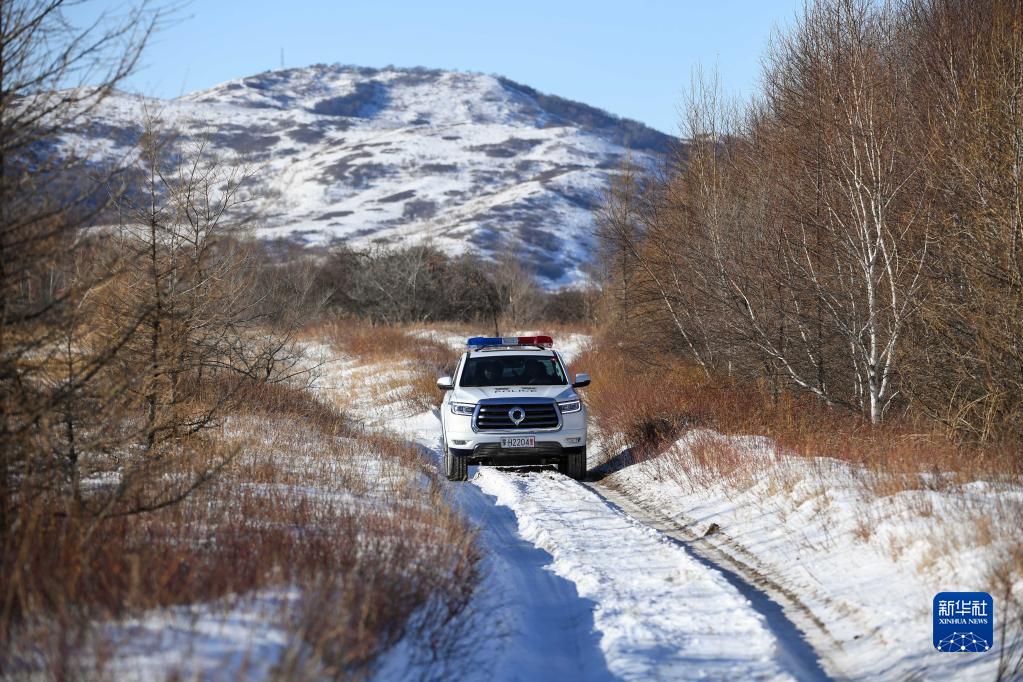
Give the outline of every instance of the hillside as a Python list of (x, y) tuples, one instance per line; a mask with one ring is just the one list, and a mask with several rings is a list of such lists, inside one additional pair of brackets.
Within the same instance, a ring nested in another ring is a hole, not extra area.
[(436, 70), (319, 66), (262, 73), (172, 100), (148, 101), (122, 93), (109, 98), (94, 122), (66, 135), (66, 143), (101, 159), (121, 158), (139, 137), (143, 105), (180, 129), (185, 143), (207, 134), (216, 149), (260, 163), (261, 226), (256, 233), (265, 238), (285, 237), (315, 246), (343, 240), (361, 245), (415, 243), (427, 240), (452, 255), (471, 248), (488, 257), (514, 252), (550, 288), (585, 282), (594, 244), (594, 211), (610, 173), (628, 159), (645, 167), (670, 148), (672, 138), (633, 121), (621, 119), (587, 105), (544, 94), (497, 76)]

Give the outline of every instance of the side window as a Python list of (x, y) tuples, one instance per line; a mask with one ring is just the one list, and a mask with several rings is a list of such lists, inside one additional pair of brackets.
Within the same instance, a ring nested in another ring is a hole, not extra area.
[(454, 383), (457, 387), (461, 382), (461, 373), (464, 366), (467, 354), (463, 354), (460, 358), (456, 366), (453, 378), (454, 378)]

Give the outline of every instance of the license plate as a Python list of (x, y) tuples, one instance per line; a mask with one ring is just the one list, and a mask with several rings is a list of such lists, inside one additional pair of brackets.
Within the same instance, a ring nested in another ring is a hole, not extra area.
[(501, 437), (500, 442), (502, 448), (518, 448), (535, 447), (535, 436), (517, 436), (515, 437)]

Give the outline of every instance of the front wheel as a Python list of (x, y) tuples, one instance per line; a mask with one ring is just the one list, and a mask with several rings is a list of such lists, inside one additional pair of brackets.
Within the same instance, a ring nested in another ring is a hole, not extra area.
[(466, 481), (468, 472), (467, 458), (453, 455), (445, 448), (443, 460), (444, 460), (444, 470), (446, 476), (449, 481)]
[(586, 474), (586, 454), (585, 450), (583, 452), (570, 454), (563, 457), (558, 464), (558, 469), (560, 473), (576, 480), (580, 480), (584, 478)]

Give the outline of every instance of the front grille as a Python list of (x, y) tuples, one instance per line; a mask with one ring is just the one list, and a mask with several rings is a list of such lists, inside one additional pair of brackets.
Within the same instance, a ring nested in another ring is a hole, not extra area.
[(504, 456), (513, 457), (519, 455), (538, 457), (549, 456), (560, 456), (564, 450), (558, 442), (537, 442), (534, 448), (525, 448), (505, 449), (500, 446), (500, 443), (486, 443), (477, 445), (473, 451), (473, 455), (477, 457), (497, 457)]
[[(479, 430), (524, 430), (553, 429), (559, 427), (559, 418), (554, 401), (538, 403), (521, 403), (511, 402), (491, 403), (481, 402), (475, 418), (475, 427)], [(509, 412), (518, 407), (526, 413), (524, 418), (517, 426), (511, 419)]]

